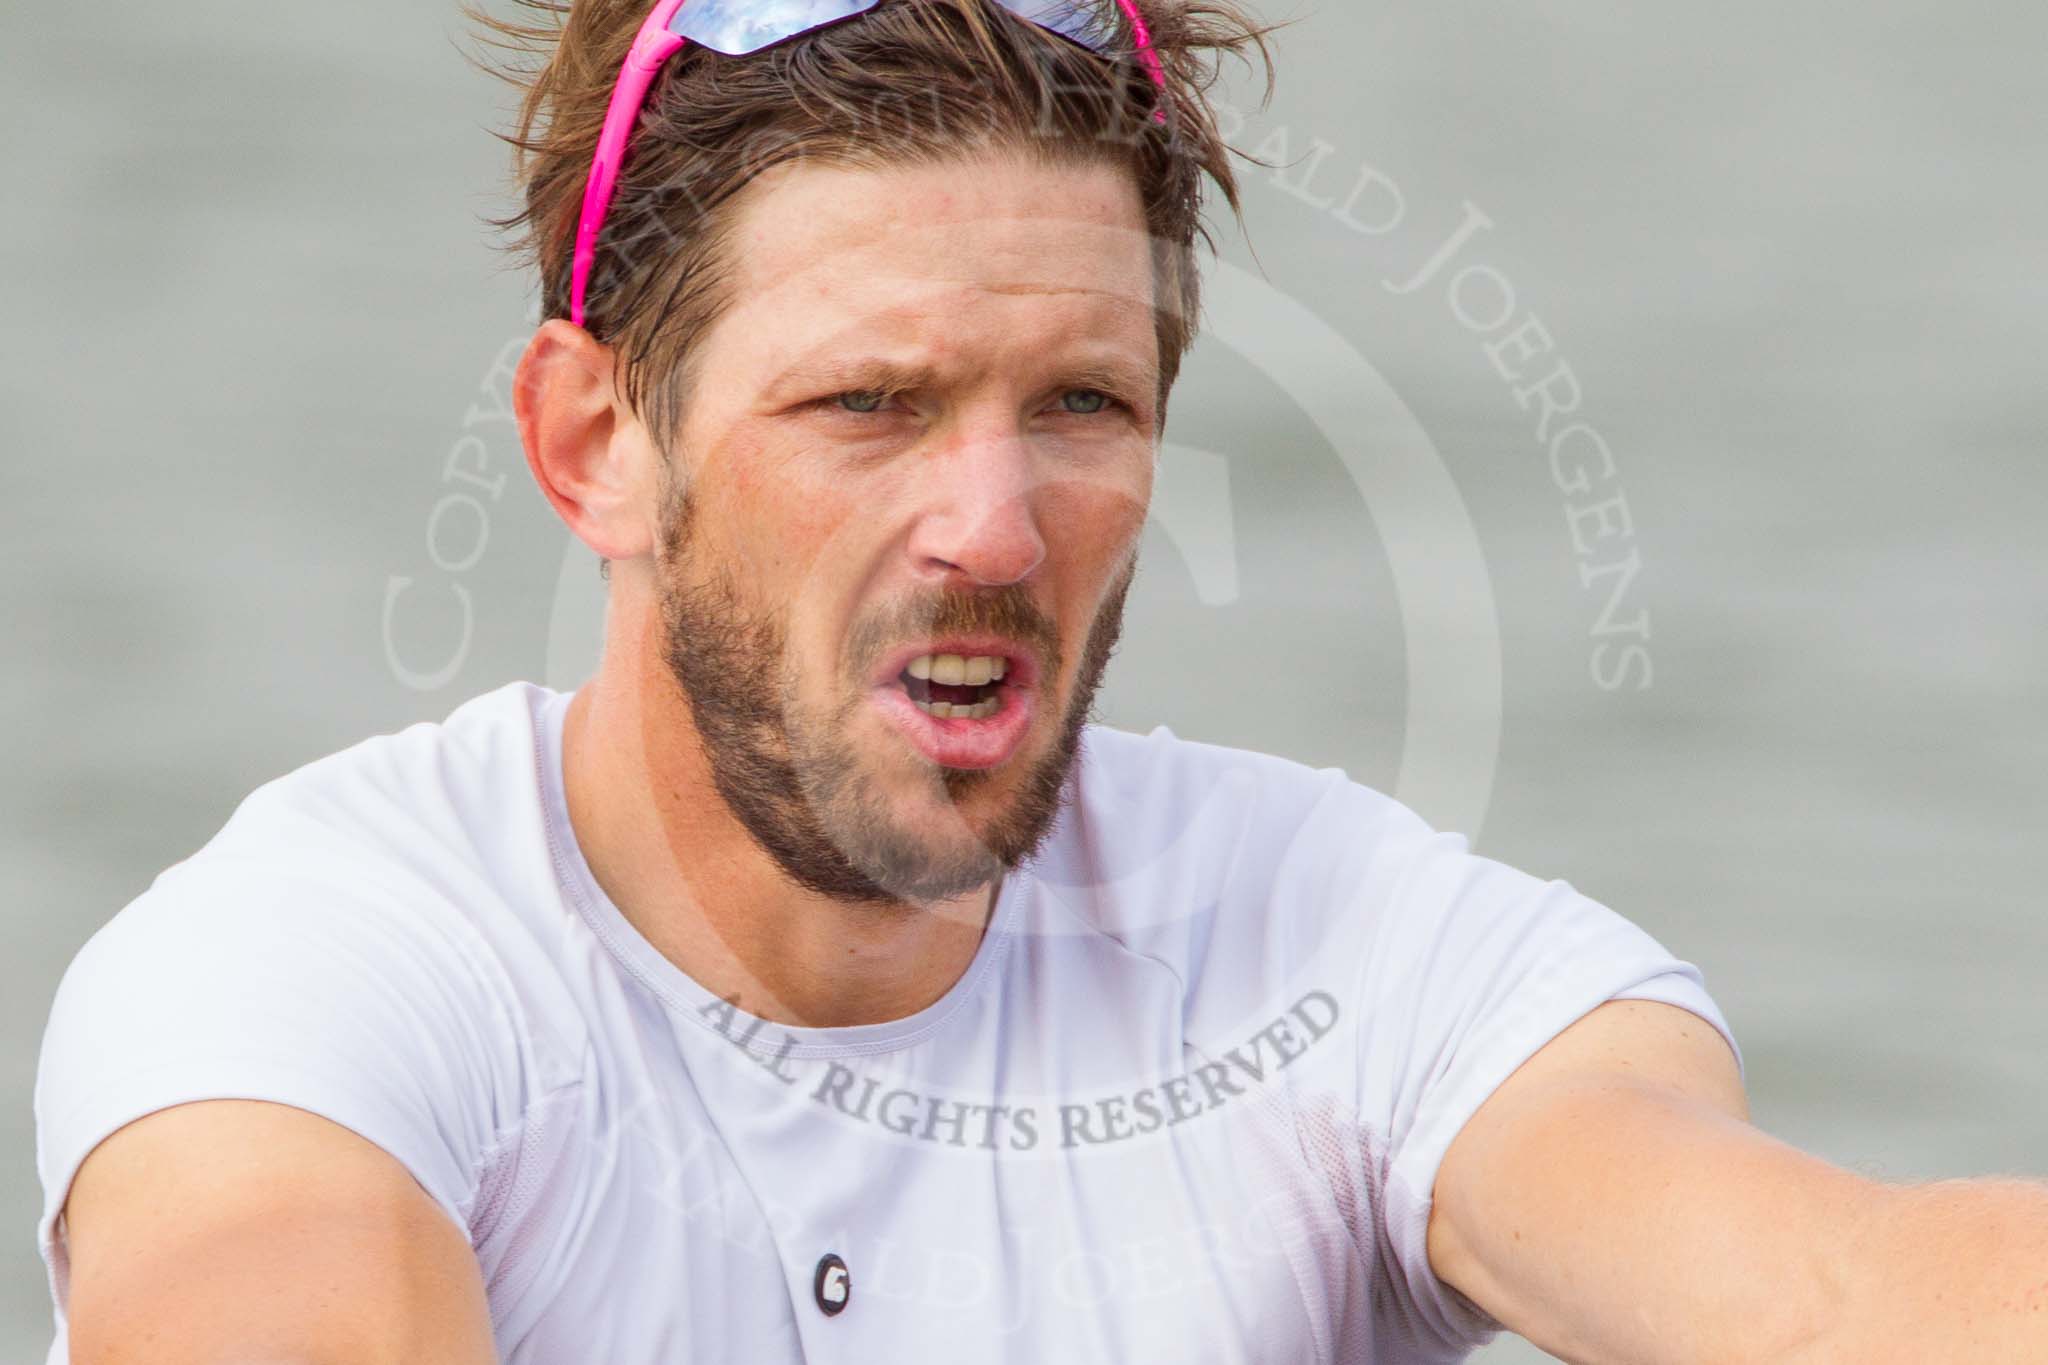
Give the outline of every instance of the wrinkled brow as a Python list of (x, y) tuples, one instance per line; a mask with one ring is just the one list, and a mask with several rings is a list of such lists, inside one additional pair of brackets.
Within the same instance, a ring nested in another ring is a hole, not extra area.
[[(881, 356), (839, 356), (799, 362), (776, 376), (764, 389), (764, 398), (775, 403), (848, 392), (922, 392), (944, 384), (945, 376), (931, 366), (897, 361)], [(1135, 404), (1149, 398), (1157, 384), (1157, 376), (1146, 367), (1105, 360), (1098, 355), (1045, 366), (1050, 382), (1073, 388), (1100, 390)]]

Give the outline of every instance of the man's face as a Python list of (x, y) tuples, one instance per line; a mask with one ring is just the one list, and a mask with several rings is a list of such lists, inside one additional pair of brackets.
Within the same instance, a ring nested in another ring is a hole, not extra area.
[(658, 574), (667, 660), (688, 700), (720, 794), (790, 877), (813, 890), (847, 900), (934, 902), (965, 895), (1029, 853), (1051, 825), (1087, 712), (1118, 631), (1152, 484), (1159, 376), (1150, 248), (1137, 192), (1126, 171), (997, 155), (879, 171), (813, 166), (784, 167), (751, 188), (734, 228), (733, 305), (700, 342), (676, 463), (682, 475), (665, 490)]

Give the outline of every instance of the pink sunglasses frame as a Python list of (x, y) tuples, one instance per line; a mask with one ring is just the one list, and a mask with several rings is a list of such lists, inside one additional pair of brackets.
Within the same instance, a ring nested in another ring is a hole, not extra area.
[[(588, 282), (595, 263), (597, 244), (614, 194), (630, 137), (649, 90), (665, 64), (688, 44), (688, 40), (670, 31), (668, 26), (687, 0), (658, 0), (640, 30), (624, 62), (612, 96), (584, 196), (573, 259), (571, 320), (577, 327), (585, 326)], [(1166, 89), (1166, 77), (1146, 24), (1133, 0), (1115, 0), (1131, 26), (1138, 54), (1149, 76), (1162, 92)], [(1165, 123), (1166, 113), (1163, 106), (1153, 114), (1154, 122)]]

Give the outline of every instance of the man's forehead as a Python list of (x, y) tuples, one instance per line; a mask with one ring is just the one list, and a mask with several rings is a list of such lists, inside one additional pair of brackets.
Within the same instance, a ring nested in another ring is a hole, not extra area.
[(1007, 157), (876, 169), (813, 165), (782, 168), (748, 194), (737, 230), (733, 280), (742, 294), (799, 293), (871, 307), (876, 294), (916, 282), (1024, 296), (1093, 293), (1150, 305), (1152, 252), (1135, 187), (1127, 175), (1110, 167), (1053, 165)]
[(1102, 288), (1089, 283), (1011, 278), (959, 278), (939, 272), (891, 273), (875, 272), (820, 282), (817, 287), (771, 290), (756, 294), (741, 304), (753, 323), (772, 322), (774, 331), (790, 338), (857, 333), (878, 339), (912, 338), (936, 324), (955, 323), (966, 329), (977, 321), (1023, 332), (1082, 328), (1107, 340), (1151, 335), (1153, 323), (1150, 295), (1125, 288)]
[(1068, 348), (1084, 338), (1093, 349), (1141, 352), (1151, 362), (1156, 326), (1151, 248), (1135, 193), (1118, 173), (1106, 168), (1053, 168), (1026, 162), (1013, 166), (923, 167), (879, 172), (808, 167), (763, 189), (739, 224), (727, 316), (750, 363), (777, 368), (800, 363), (818, 351), (855, 345), (913, 349)]

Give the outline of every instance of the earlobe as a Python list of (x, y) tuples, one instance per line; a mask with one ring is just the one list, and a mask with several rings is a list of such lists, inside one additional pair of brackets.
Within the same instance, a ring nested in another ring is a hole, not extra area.
[(627, 408), (615, 384), (615, 352), (566, 319), (552, 319), (542, 324), (527, 345), (515, 375), (513, 403), (528, 464), (540, 491), (575, 536), (604, 559), (632, 559), (651, 550), (644, 511), (651, 451), (639, 424)]

